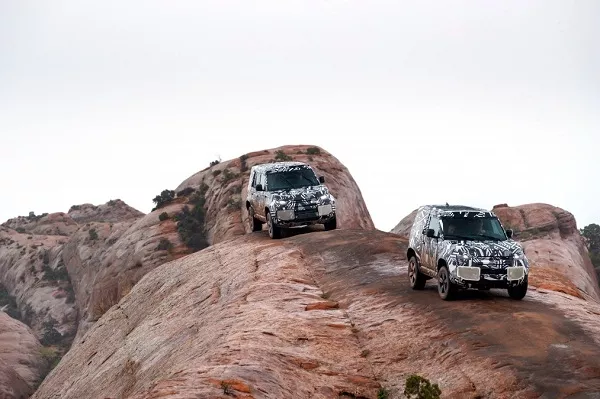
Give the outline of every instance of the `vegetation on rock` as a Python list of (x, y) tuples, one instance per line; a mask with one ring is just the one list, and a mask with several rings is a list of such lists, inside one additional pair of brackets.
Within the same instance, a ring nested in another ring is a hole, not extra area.
[(427, 379), (415, 374), (411, 374), (407, 379), (405, 383), (404, 395), (409, 399), (413, 398), (418, 399), (436, 399), (440, 398), (441, 392), (438, 384), (433, 384)]
[(203, 249), (209, 246), (206, 239), (205, 226), (205, 195), (208, 189), (207, 185), (203, 183), (198, 190), (190, 197), (189, 204), (191, 207), (187, 205), (174, 217), (177, 222), (177, 228), (181, 241), (195, 252)]
[(580, 229), (580, 232), (585, 239), (590, 258), (595, 268), (598, 278), (600, 286), (600, 225), (593, 223), (586, 226), (582, 229)]

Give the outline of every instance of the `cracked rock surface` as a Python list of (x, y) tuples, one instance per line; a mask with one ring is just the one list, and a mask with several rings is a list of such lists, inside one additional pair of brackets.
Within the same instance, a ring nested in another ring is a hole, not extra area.
[(234, 398), (326, 398), (353, 397), (376, 398), (380, 387), (388, 389), (392, 397), (400, 397), (405, 377), (416, 372), (439, 384), (444, 397), (527, 398), (548, 397), (585, 397), (600, 392), (600, 324), (600, 304), (549, 290), (533, 289), (523, 301), (512, 301), (503, 291), (467, 292), (454, 302), (441, 302), (432, 282), (422, 291), (411, 291), (406, 276), (406, 240), (391, 233), (359, 230), (342, 230), (327, 232), (300, 232), (284, 240), (270, 240), (264, 231), (244, 236), (165, 264), (146, 274), (118, 304), (105, 313), (46, 379), (33, 398)]

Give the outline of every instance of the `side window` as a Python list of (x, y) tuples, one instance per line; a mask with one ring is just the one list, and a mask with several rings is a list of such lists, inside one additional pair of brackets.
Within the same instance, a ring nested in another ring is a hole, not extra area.
[(256, 176), (257, 176), (256, 172), (253, 172), (252, 177), (251, 183), (251, 187), (255, 188), (256, 186)]
[(432, 229), (434, 230), (434, 234), (435, 236), (439, 236), (440, 234), (440, 222), (438, 218), (434, 215), (432, 215), (429, 224), (428, 229)]
[(264, 191), (266, 188), (265, 182), (266, 184), (265, 174), (261, 173), (260, 173), (258, 177), (257, 184), (261, 184)]

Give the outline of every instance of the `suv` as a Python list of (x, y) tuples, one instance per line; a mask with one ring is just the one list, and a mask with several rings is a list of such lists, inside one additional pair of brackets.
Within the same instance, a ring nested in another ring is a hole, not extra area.
[(529, 263), (520, 244), (512, 239), (512, 229), (505, 230), (500, 221), (493, 212), (482, 209), (464, 206), (427, 205), (419, 207), (410, 232), (407, 255), (408, 263), (408, 278), (413, 289), (423, 289), (427, 280), (433, 278), (437, 279), (438, 293), (443, 300), (451, 300), (459, 289), (477, 288), (484, 290), (492, 288), (502, 288), (507, 290), (510, 297), (519, 300), (525, 297), (528, 286)]
[(251, 231), (261, 231), (263, 222), (267, 224), (270, 238), (280, 238), (282, 228), (286, 228), (319, 224), (323, 224), (326, 231), (336, 229), (336, 216), (335, 199), (324, 184), (324, 176), (317, 178), (313, 169), (307, 164), (300, 162), (279, 162), (256, 165), (250, 170), (246, 204)]

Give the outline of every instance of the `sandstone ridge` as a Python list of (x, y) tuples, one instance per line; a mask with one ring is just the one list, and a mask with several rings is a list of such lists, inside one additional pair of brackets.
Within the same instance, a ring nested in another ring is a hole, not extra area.
[(397, 398), (409, 373), (418, 373), (439, 384), (444, 397), (512, 398), (517, 397), (559, 397), (600, 392), (600, 337), (600, 305), (553, 291), (534, 288), (524, 301), (514, 301), (503, 295), (476, 291), (455, 302), (441, 302), (432, 283), (423, 291), (411, 291), (406, 278), (406, 240), (394, 234), (370, 230), (348, 230), (302, 233), (273, 242), (264, 231), (241, 236), (163, 265), (146, 274), (117, 305), (107, 311), (43, 382), (33, 398), (187, 398), (196, 397), (227, 398), (331, 398), (348, 397), (375, 398), (384, 389)]

